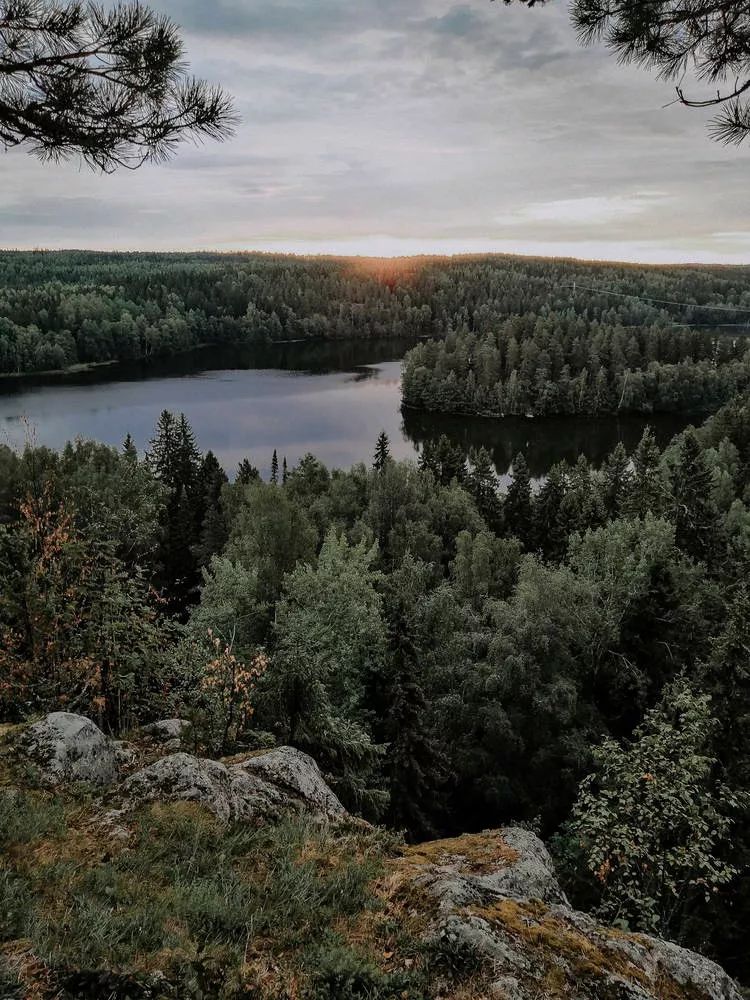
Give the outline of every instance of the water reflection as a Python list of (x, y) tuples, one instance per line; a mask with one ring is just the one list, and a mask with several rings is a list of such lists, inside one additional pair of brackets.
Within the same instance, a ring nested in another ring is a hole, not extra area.
[(637, 445), (647, 424), (652, 426), (660, 446), (667, 444), (689, 421), (679, 416), (661, 415), (650, 418), (605, 416), (596, 418), (572, 417), (536, 419), (508, 418), (498, 420), (419, 413), (414, 411), (403, 411), (404, 434), (419, 448), (426, 441), (444, 434), (461, 445), (465, 453), (482, 446), (488, 450), (499, 474), (504, 475), (509, 471), (515, 456), (520, 452), (524, 452), (532, 477), (540, 479), (555, 462), (563, 460), (573, 463), (582, 453), (595, 465), (599, 465), (620, 440), (629, 452)]
[[(516, 454), (524, 450), (533, 476), (541, 477), (556, 460), (574, 461), (581, 452), (597, 465), (620, 439), (632, 450), (648, 421), (636, 418), (562, 418), (539, 420), (510, 419), (499, 421), (439, 416), (400, 410), (400, 360), (409, 345), (401, 341), (284, 344), (249, 348), (208, 348), (148, 364), (136, 363), (59, 376), (38, 376), (0, 381), (0, 442), (22, 445), (31, 426), (37, 442), (58, 448), (79, 435), (118, 445), (129, 432), (140, 449), (146, 448), (162, 408), (185, 412), (195, 428), (200, 448), (213, 450), (231, 475), (246, 455), (267, 474), (274, 449), (292, 465), (306, 452), (312, 452), (330, 467), (347, 468), (358, 461), (370, 462), (378, 432), (386, 430), (395, 458), (415, 457), (424, 441), (446, 434), (467, 452), (483, 444), (490, 452), (500, 475), (506, 474)], [(661, 417), (650, 420), (662, 445), (687, 422), (679, 418)]]

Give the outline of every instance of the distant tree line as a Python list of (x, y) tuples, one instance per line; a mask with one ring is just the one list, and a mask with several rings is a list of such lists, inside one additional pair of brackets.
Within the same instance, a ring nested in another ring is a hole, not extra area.
[[(248, 344), (298, 340), (400, 337), (406, 340), (430, 336), (501, 335), (505, 324), (520, 315), (556, 329), (561, 322), (573, 338), (596, 328), (608, 339), (621, 326), (626, 363), (634, 334), (639, 355), (649, 360), (646, 331), (656, 327), (666, 339), (673, 323), (715, 327), (717, 323), (750, 320), (750, 295), (745, 268), (654, 268), (513, 257), (414, 258), (376, 261), (247, 254), (106, 254), (67, 252), (0, 253), (0, 372), (32, 372), (97, 362), (170, 356), (200, 344)], [(574, 357), (569, 363), (571, 380), (581, 372)], [(592, 366), (596, 358), (587, 357), (579, 364)], [(728, 313), (731, 306), (748, 311)]]

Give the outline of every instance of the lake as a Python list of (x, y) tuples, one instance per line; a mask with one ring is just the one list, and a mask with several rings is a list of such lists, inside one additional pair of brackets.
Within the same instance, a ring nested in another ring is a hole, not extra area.
[(175, 358), (99, 368), (72, 374), (0, 379), (0, 442), (20, 446), (28, 439), (56, 448), (77, 437), (92, 438), (118, 446), (129, 432), (140, 449), (146, 448), (162, 409), (184, 412), (193, 426), (201, 449), (212, 449), (231, 476), (245, 455), (268, 476), (273, 449), (292, 466), (309, 451), (330, 467), (346, 468), (359, 461), (369, 462), (380, 430), (387, 431), (395, 458), (414, 457), (425, 440), (446, 434), (466, 448), (487, 446), (501, 475), (506, 475), (515, 454), (524, 450), (532, 475), (538, 478), (558, 459), (573, 461), (581, 452), (597, 465), (620, 439), (631, 450), (637, 443), (647, 422), (652, 424), (660, 444), (664, 444), (689, 421), (681, 417), (663, 416), (646, 419), (625, 417), (484, 420), (400, 411), (400, 360), (410, 345), (396, 341), (288, 344), (247, 348), (203, 348)]

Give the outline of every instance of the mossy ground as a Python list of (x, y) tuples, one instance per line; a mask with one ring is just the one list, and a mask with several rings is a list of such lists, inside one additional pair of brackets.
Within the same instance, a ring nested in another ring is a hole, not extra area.
[(456, 983), (445, 993), (446, 973), (421, 938), (432, 912), (403, 865), (402, 845), (390, 835), (357, 822), (330, 827), (299, 818), (260, 828), (243, 825), (225, 826), (195, 803), (152, 804), (102, 825), (102, 809), (86, 793), (5, 787), (0, 794), (0, 996), (45, 1000), (107, 996), (110, 1000), (146, 998), (269, 998), (292, 1000), (429, 1000), (440, 996), (477, 997), (470, 983)]

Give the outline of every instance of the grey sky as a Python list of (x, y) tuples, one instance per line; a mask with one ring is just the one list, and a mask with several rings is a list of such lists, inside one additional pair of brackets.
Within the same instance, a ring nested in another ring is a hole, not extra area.
[(666, 105), (673, 89), (634, 67), (622, 67), (602, 48), (580, 49), (562, 2), (530, 10), (477, 0), (151, 0), (183, 26), (193, 70), (233, 92), (243, 121), (234, 140), (222, 146), (185, 147), (170, 164), (103, 178), (75, 165), (43, 166), (18, 149), (0, 156), (0, 246), (148, 249), (249, 249), (380, 254), (427, 252), (497, 251), (645, 260), (750, 262), (750, 219), (747, 208), (750, 149), (725, 149), (708, 140), (703, 113)]

